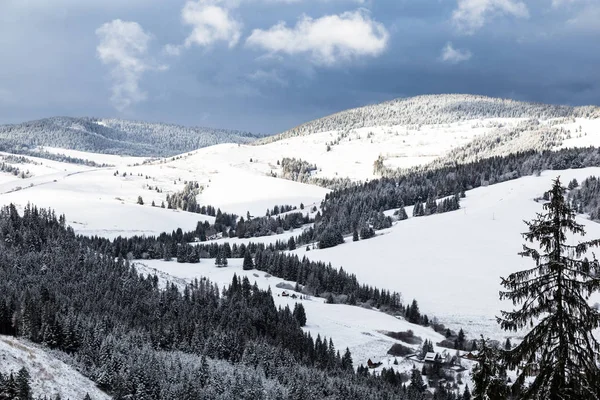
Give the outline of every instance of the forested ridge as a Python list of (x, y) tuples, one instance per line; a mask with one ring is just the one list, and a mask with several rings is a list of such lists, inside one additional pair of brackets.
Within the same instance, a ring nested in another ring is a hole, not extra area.
[(3, 148), (12, 149), (31, 148), (41, 146), (57, 147), (90, 152), (139, 156), (170, 156), (221, 143), (250, 143), (260, 136), (246, 132), (232, 131), (220, 129), (189, 127), (176, 125), (112, 119), (56, 117), (39, 120), (10, 125), (0, 125), (0, 144)]
[(379, 225), (379, 221), (384, 221), (383, 211), (426, 202), (445, 197), (460, 195), (467, 190), (536, 174), (544, 170), (557, 170), (600, 166), (600, 149), (594, 147), (565, 149), (554, 151), (528, 151), (502, 156), (491, 157), (464, 164), (454, 164), (436, 168), (422, 167), (395, 171), (389, 176), (363, 183), (359, 183), (327, 194), (321, 205), (321, 211), (315, 222), (314, 238), (318, 240), (332, 235), (349, 234), (367, 224)]
[(543, 119), (567, 117), (575, 117), (596, 118), (600, 117), (600, 109), (594, 106), (576, 107), (522, 102), (509, 99), (493, 98), (484, 96), (457, 94), (443, 94), (441, 95), (427, 95), (397, 99), (377, 104), (342, 111), (301, 125), (278, 135), (261, 139), (260, 143), (271, 142), (291, 137), (309, 135), (314, 133), (331, 131), (344, 132), (359, 128), (401, 125), (412, 125), (445, 124), (461, 121), (488, 118), (536, 118)]
[(230, 286), (223, 291), (206, 279), (198, 280), (181, 290), (172, 284), (160, 291), (157, 276), (142, 276), (123, 258), (92, 249), (66, 225), (64, 216), (57, 217), (52, 211), (28, 206), (20, 216), (13, 205), (0, 209), (0, 333), (17, 336), (69, 353), (78, 369), (117, 399), (195, 399), (199, 398), (232, 399), (420, 399), (423, 393), (400, 385), (398, 376), (384, 379), (354, 372), (350, 352), (335, 348), (330, 339), (312, 336), (303, 332), (295, 311), (275, 307), (270, 291), (262, 291), (245, 279), (234, 277)]

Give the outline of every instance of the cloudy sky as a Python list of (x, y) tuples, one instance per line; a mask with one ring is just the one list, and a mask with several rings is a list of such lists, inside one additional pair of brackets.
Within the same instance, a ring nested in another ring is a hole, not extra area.
[(600, 103), (600, 0), (172, 0), (0, 0), (0, 123), (11, 123), (57, 115), (114, 117), (236, 129), (273, 134), (306, 121), (344, 109), (400, 97), (434, 93), (474, 93), (532, 101), (578, 105)]

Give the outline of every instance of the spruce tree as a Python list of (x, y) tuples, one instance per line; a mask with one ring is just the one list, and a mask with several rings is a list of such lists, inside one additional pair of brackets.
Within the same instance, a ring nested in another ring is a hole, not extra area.
[(353, 362), (351, 354), (349, 350), (349, 348), (346, 348), (345, 352), (341, 360), (341, 366), (343, 370), (352, 371), (353, 367)]
[(243, 270), (250, 270), (254, 269), (254, 264), (249, 250), (247, 250), (244, 256), (243, 265)]
[(465, 389), (462, 396), (462, 400), (471, 400), (472, 396), (468, 385), (465, 385)]
[(512, 300), (515, 305), (522, 303), (521, 308), (510, 312), (504, 311), (498, 321), (504, 330), (515, 331), (527, 327), (534, 322), (538, 322), (519, 345), (504, 355), (509, 368), (523, 367), (514, 383), (521, 387), (526, 379), (528, 367), (535, 366), (539, 368), (539, 372), (531, 384), (524, 388), (522, 399), (600, 399), (600, 371), (597, 364), (600, 346), (592, 334), (593, 330), (600, 326), (600, 313), (589, 305), (588, 300), (591, 294), (599, 290), (600, 286), (598, 263), (595, 259), (591, 262), (584, 258), (589, 248), (600, 245), (600, 240), (582, 242), (576, 245), (568, 244), (567, 233), (585, 235), (584, 227), (575, 221), (575, 210), (564, 200), (565, 189), (557, 178), (547, 196), (550, 201), (543, 205), (544, 212), (539, 214), (533, 221), (527, 222), (528, 230), (523, 235), (527, 242), (538, 242), (536, 247), (523, 246), (522, 256), (530, 257), (537, 263), (534, 268), (514, 273), (501, 281), (506, 290), (500, 293), (500, 298)]
[(409, 217), (408, 216), (404, 207), (402, 205), (402, 207), (398, 209), (395, 213), (395, 214), (398, 218), (399, 221), (405, 220)]
[(30, 375), (26, 368), (22, 367), (17, 374), (16, 382), (18, 393), (18, 399), (27, 400), (32, 399), (32, 396), (30, 384)]
[(413, 367), (412, 372), (411, 370), (410, 387), (411, 391), (415, 391), (419, 393), (423, 393), (425, 391), (426, 385), (425, 385), (422, 377), (422, 373), (417, 368)]
[(455, 341), (455, 348), (459, 350), (464, 350), (465, 340), (466, 340), (464, 332), (462, 328), (461, 328)]
[(418, 324), (421, 316), (420, 313), (417, 301), (414, 298), (411, 305), (407, 310), (407, 318), (410, 323), (413, 323)]
[(305, 310), (302, 304), (300, 303), (296, 303), (293, 311), (293, 315), (296, 320), (300, 326), (305, 326), (306, 324), (306, 319), (307, 321)]
[(477, 356), (477, 363), (472, 372), (472, 378), (474, 385), (472, 395), (474, 400), (505, 400), (508, 396), (508, 388), (506, 384), (506, 375), (501, 363), (499, 349), (490, 345), (487, 339), (482, 338), (479, 343), (479, 352)]

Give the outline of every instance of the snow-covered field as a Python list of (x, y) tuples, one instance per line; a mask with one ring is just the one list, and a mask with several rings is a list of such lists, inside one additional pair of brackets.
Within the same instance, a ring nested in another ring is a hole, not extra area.
[(54, 399), (58, 393), (63, 400), (82, 400), (88, 393), (92, 400), (107, 400), (111, 398), (96, 387), (94, 383), (66, 364), (47, 351), (38, 346), (17, 338), (5, 336), (0, 336), (0, 372), (6, 374), (12, 371), (15, 375), (21, 367), (26, 367), (30, 373), (33, 396), (45, 396)]
[[(231, 166), (231, 161), (219, 151), (215, 158), (208, 157), (213, 149), (208, 151), (208, 155), (197, 153), (147, 164), (133, 166), (132, 161), (143, 161), (137, 158), (100, 155), (65, 150), (67, 155), (90, 159), (96, 162), (112, 163), (116, 167), (96, 168), (31, 158), (41, 164), (16, 164), (22, 169), (29, 168), (34, 176), (24, 180), (8, 174), (1, 174), (8, 179), (0, 180), (0, 204), (14, 203), (21, 208), (30, 202), (42, 207), (51, 207), (58, 213), (66, 214), (67, 220), (77, 233), (109, 237), (137, 235), (153, 235), (179, 228), (186, 230), (194, 230), (198, 221), (214, 221), (213, 217), (193, 213), (159, 208), (166, 200), (166, 195), (183, 190), (186, 181), (196, 181), (205, 188), (198, 198), (200, 204), (213, 206), (227, 212), (245, 216), (248, 211), (253, 215), (262, 216), (275, 205), (292, 205), (298, 207), (302, 203), (308, 206), (318, 205), (328, 191), (319, 187), (267, 176), (261, 173), (247, 169), (245, 165)], [(144, 205), (137, 205), (138, 196), (142, 197)], [(218, 145), (224, 148), (238, 145)], [(219, 163), (218, 157), (224, 157)], [(117, 164), (120, 159), (124, 164)]]

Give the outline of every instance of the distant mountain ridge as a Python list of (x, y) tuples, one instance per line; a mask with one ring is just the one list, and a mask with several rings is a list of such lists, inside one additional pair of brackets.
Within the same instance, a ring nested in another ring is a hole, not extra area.
[(0, 125), (0, 143), (5, 148), (20, 146), (30, 147), (41, 146), (57, 147), (75, 150), (108, 154), (117, 154), (137, 156), (170, 156), (221, 143), (250, 143), (262, 137), (251, 133), (230, 130), (196, 127), (186, 127), (178, 125), (114, 119), (59, 117), (54, 117), (11, 125)]
[(305, 123), (278, 135), (262, 138), (257, 144), (266, 143), (297, 136), (304, 136), (319, 132), (338, 131), (349, 131), (353, 129), (380, 126), (409, 125), (424, 125), (450, 123), (473, 119), (494, 118), (534, 118), (541, 119), (565, 117), (575, 117), (600, 118), (600, 107), (594, 106), (584, 106), (578, 107), (524, 102), (508, 99), (495, 98), (476, 95), (454, 94), (443, 94), (439, 95), (426, 95), (397, 99), (377, 104), (346, 110)]

